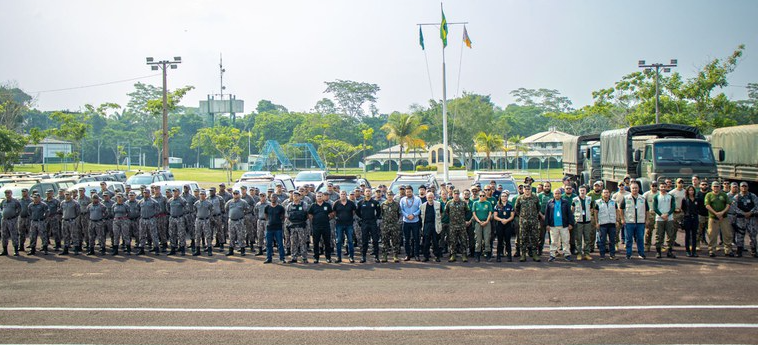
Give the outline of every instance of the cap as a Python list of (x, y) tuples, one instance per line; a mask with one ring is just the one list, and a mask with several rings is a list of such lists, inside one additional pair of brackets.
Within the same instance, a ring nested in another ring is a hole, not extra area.
[(570, 179), (570, 177), (568, 176), (564, 176), (562, 179), (562, 181), (566, 181)]
[[(36, 193), (35, 193), (31, 196), (34, 198), (40, 198), (40, 195)], [(6, 190), (5, 193), (8, 194), (12, 193), (12, 191), (10, 190)]]
[(717, 181), (715, 181), (710, 185), (715, 186), (720, 186), (720, 183)]
[(677, 178), (676, 181), (676, 183), (679, 183), (685, 181), (681, 178)]
[(333, 183), (329, 182), (328, 181), (327, 186), (332, 187), (333, 185)]
[[(121, 193), (117, 193), (119, 194), (116, 194), (116, 198), (123, 198), (123, 195)], [(107, 195), (106, 193), (105, 195)]]
[[(530, 181), (534, 181), (530, 176), (526, 176), (524, 180), (525, 182)], [(493, 180), (492, 182), (494, 182)]]
[(209, 191), (216, 191), (216, 188), (215, 187), (211, 187), (210, 186)]
[(226, 187), (225, 183), (221, 183), (220, 182), (219, 187)]
[(186, 184), (182, 186), (184, 187), (182, 188), (186, 188), (189, 189), (190, 187), (190, 185)]
[(655, 181), (651, 183), (651, 186), (654, 187), (658, 187), (658, 182)]
[(181, 191), (180, 188), (176, 187), (177, 188), (173, 188), (173, 191), (177, 192)]
[(460, 192), (460, 190), (458, 189), (454, 189), (454, 191), (452, 191), (456, 194), (459, 194)]
[(247, 187), (243, 185), (239, 187), (241, 188), (239, 189), (243, 190), (247, 190)]
[[(23, 188), (21, 191), (22, 192), (28, 192), (28, 189), (27, 188)], [(84, 188), (80, 188), (80, 190), (84, 190)]]
[(730, 187), (734, 186), (738, 186), (738, 183), (734, 182), (733, 181), (730, 185), (732, 186)]
[(745, 182), (741, 182), (740, 185), (742, 187), (748, 187), (748, 183), (744, 181)]
[(238, 190), (233, 190), (233, 192), (231, 193), (236, 194), (240, 194), (240, 191)]
[(72, 194), (68, 191), (64, 191), (64, 195), (70, 195)]
[(201, 190), (200, 189), (199, 194), (206, 195), (206, 191), (205, 190)]
[(136, 193), (132, 191), (131, 191), (127, 194), (130, 196), (136, 196)]
[(388, 190), (387, 193), (387, 195), (395, 195), (395, 194), (392, 190)]
[(405, 185), (401, 185), (400, 184), (399, 189), (406, 189), (406, 186)]
[(99, 196), (96, 194), (92, 196), (92, 199), (99, 199)]
[(53, 193), (54, 192), (53, 189), (49, 189), (45, 192), (48, 193)]
[(268, 187), (267, 192), (274, 192), (274, 189), (273, 188), (269, 188)]
[(127, 184), (126, 183), (125, 188), (131, 189), (131, 185)]
[(301, 196), (301, 193), (297, 191), (293, 192), (293, 195)]
[(141, 184), (140, 189), (146, 189), (146, 185), (142, 185)]

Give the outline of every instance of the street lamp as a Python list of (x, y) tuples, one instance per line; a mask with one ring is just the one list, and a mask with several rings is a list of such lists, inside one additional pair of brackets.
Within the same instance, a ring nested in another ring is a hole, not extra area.
[(660, 69), (665, 73), (669, 73), (672, 67), (677, 67), (677, 59), (671, 59), (669, 64), (658, 63), (650, 64), (646, 64), (646, 60), (638, 60), (638, 68), (644, 68), (648, 72), (655, 70), (655, 90), (656, 100), (655, 102), (656, 124), (659, 124), (660, 113), (659, 110), (659, 81)]
[(166, 60), (156, 61), (155, 62), (153, 57), (146, 57), (146, 64), (151, 66), (151, 70), (156, 70), (161, 69), (163, 76), (163, 87), (162, 98), (163, 96), (162, 137), (163, 146), (162, 149), (162, 166), (164, 170), (167, 170), (169, 166), (168, 149), (168, 126), (167, 109), (168, 111), (167, 102), (167, 83), (166, 81), (167, 75), (166, 71), (168, 66), (171, 69), (177, 69), (177, 65), (181, 62), (181, 57), (177, 56), (171, 61)]

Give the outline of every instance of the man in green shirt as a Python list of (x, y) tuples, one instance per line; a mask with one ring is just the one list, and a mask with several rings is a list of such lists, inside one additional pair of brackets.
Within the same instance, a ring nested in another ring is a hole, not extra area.
[[(599, 180), (594, 183), (591, 190), (586, 195), (591, 198), (591, 204), (594, 205), (596, 201), (602, 198), (603, 182)], [(591, 232), (591, 239), (590, 252), (593, 253), (596, 245), (598, 245), (597, 240), (597, 232)], [(591, 219), (592, 228), (596, 230), (595, 218)]]
[(730, 208), (730, 202), (727, 194), (721, 190), (719, 182), (715, 181), (712, 184), (712, 191), (706, 194), (704, 202), (705, 206), (709, 213), (708, 227), (707, 232), (709, 248), (709, 257), (715, 257), (718, 233), (721, 233), (723, 239), (725, 256), (733, 257), (732, 246), (733, 232), (730, 224), (727, 218), (727, 214)]
[[(539, 252), (538, 255), (542, 255), (542, 250), (544, 246), (545, 242), (546, 228), (545, 220), (547, 203), (554, 198), (553, 193), (551, 187), (551, 183), (546, 181), (543, 185), (543, 193), (537, 195), (540, 212), (539, 218), (540, 222), (540, 231), (538, 247)], [(550, 243), (550, 237), (549, 239), (549, 245)]]
[(479, 201), (473, 203), (472, 212), (473, 212), (475, 247), (475, 259), (479, 263), (481, 254), (485, 252), (485, 257), (489, 262), (491, 253), (490, 244), (490, 234), (491, 226), (490, 222), (492, 217), (493, 206), (486, 198), (486, 191), (479, 192)]

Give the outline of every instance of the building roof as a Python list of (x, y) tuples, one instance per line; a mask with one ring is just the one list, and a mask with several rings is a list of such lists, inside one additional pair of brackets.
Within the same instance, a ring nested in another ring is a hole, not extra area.
[(60, 140), (52, 138), (44, 138), (36, 145), (31, 144), (26, 146), (35, 147), (39, 147), (45, 145), (57, 144), (70, 145), (72, 144), (72, 142)]
[(564, 132), (558, 131), (555, 127), (551, 127), (548, 131), (537, 133), (526, 138), (522, 140), (523, 145), (524, 144), (549, 143), (562, 143), (566, 140), (575, 136)]
[[(400, 151), (400, 145), (395, 145), (388, 148), (382, 150), (365, 158), (365, 161), (371, 160), (386, 159), (397, 159), (399, 155)], [(418, 149), (420, 148), (412, 149), (407, 152), (405, 146), (404, 148), (403, 155), (404, 159), (414, 159), (415, 154), (417, 159), (426, 159), (428, 152), (426, 148)]]

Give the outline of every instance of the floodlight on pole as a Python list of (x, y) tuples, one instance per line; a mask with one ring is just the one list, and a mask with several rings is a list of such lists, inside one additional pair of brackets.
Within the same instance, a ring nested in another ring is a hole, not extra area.
[(655, 118), (656, 124), (660, 124), (659, 99), (659, 80), (660, 70), (665, 73), (670, 73), (672, 67), (677, 67), (678, 59), (671, 59), (669, 64), (656, 63), (652, 64), (646, 64), (645, 60), (638, 60), (638, 68), (645, 68), (646, 73), (650, 73), (651, 71), (655, 71), (655, 83), (656, 89), (655, 93), (656, 97), (655, 104)]
[(154, 61), (153, 57), (147, 57), (146, 60), (147, 64), (151, 66), (151, 70), (156, 70), (161, 69), (163, 76), (163, 82), (162, 101), (163, 105), (162, 118), (162, 139), (163, 143), (162, 152), (162, 166), (164, 170), (169, 168), (168, 147), (168, 116), (167, 93), (167, 66), (171, 69), (177, 69), (177, 64), (181, 63), (181, 57), (175, 56), (173, 61), (164, 60), (158, 61)]

